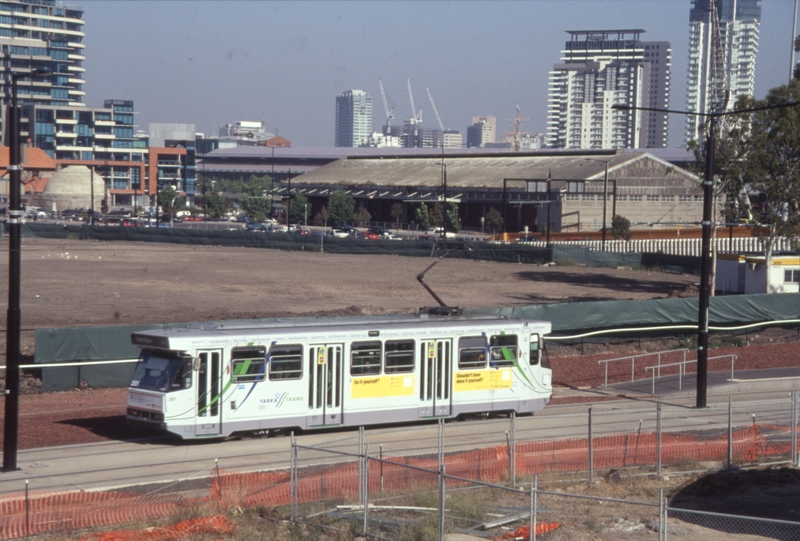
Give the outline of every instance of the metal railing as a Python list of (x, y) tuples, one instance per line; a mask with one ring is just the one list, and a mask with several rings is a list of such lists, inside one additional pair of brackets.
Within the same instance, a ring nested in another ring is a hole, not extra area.
[[(679, 366), (678, 375), (679, 390), (682, 390), (682, 378), (686, 373), (686, 365), (696, 363), (697, 359), (691, 360), (684, 360), (680, 362), (661, 365), (659, 356), (659, 364), (655, 366), (645, 367), (645, 372), (651, 372), (652, 389), (650, 394), (655, 394), (655, 380), (661, 378), (661, 368), (665, 368), (675, 366)], [(728, 354), (707, 358), (708, 361), (731, 357), (731, 380), (734, 380), (734, 364), (738, 356), (734, 354)]]
[(661, 355), (683, 352), (683, 362), (686, 363), (686, 355), (689, 349), (682, 348), (680, 349), (669, 350), (658, 352), (648, 353), (603, 360), (598, 361), (598, 364), (604, 364), (604, 386), (608, 386), (608, 363), (631, 360), (631, 382), (635, 381), (635, 363), (636, 359), (648, 357), (657, 356), (658, 360), (658, 365), (661, 365)]

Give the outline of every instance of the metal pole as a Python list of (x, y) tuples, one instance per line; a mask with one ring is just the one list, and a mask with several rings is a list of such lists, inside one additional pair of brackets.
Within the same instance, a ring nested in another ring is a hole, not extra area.
[(791, 53), (790, 58), (790, 81), (794, 78), (795, 58), (795, 46), (794, 41), (796, 37), (797, 33), (798, 0), (795, 0), (794, 7), (793, 25)]
[(530, 504), (529, 527), (529, 541), (532, 541), (535, 534), (534, 529), (535, 500), (535, 493), (534, 484), (531, 484), (530, 491)]
[(298, 462), (296, 442), (293, 430), (290, 434), (291, 452), (291, 464), (290, 487), (291, 519), (295, 523), (297, 519), (298, 479)]
[(510, 430), (511, 434), (510, 439), (510, 463), (512, 486), (516, 485), (516, 442), (515, 435), (516, 437), (515, 426), (515, 418), (516, 416), (514, 411), (512, 411), (510, 419)]
[(438, 541), (444, 541), (445, 519), (445, 467), (443, 464), (439, 469), (439, 513), (438, 536)]
[(8, 220), (9, 242), (9, 286), (7, 316), (7, 334), (4, 435), (3, 450), (3, 472), (17, 470), (19, 399), (20, 341), (21, 325), (20, 294), (21, 268), (21, 225), (22, 213), (21, 208), (20, 181), (21, 177), (19, 129), (19, 114), (17, 100), (17, 77), (12, 73), (12, 105), (8, 115), (11, 119), (10, 127), (9, 192)]
[(287, 230), (288, 230), (290, 217), (291, 205), (291, 172), (289, 168), (289, 173), (287, 177), (288, 187), (287, 195), (288, 199), (286, 219)]
[(90, 204), (90, 215), (89, 224), (94, 226), (94, 211), (95, 213), (94, 204), (94, 175), (95, 169), (94, 164), (91, 168), (90, 183), (90, 199), (91, 197)]
[(589, 482), (592, 482), (593, 478), (593, 426), (592, 407), (589, 407), (588, 412), (588, 477)]
[(732, 458), (733, 454), (732, 447), (732, 399), (733, 398), (729, 397), (728, 412), (728, 435), (727, 460), (727, 468), (728, 470), (732, 469)]
[[(503, 182), (502, 204), (503, 230), (504, 235), (507, 231), (507, 181), (504, 177)], [(548, 220), (549, 222), (549, 215)], [(505, 241), (505, 235), (504, 238)]]
[(606, 247), (606, 231), (607, 209), (608, 185), (608, 163), (606, 160), (605, 165), (604, 183), (603, 204), (603, 213), (602, 246), (602, 250), (605, 251)]
[(708, 322), (709, 313), (710, 283), (710, 243), (712, 219), (713, 187), (713, 180), (715, 145), (715, 136), (717, 120), (717, 115), (711, 115), (709, 134), (707, 142), (705, 178), (703, 182), (704, 194), (702, 225), (701, 270), (701, 283), (699, 295), (698, 334), (697, 359), (697, 395), (696, 408), (707, 408), (707, 376), (709, 323)]
[(368, 530), (368, 513), (369, 495), (369, 459), (368, 455), (369, 451), (368, 444), (366, 444), (363, 458), (364, 466), (363, 489), (364, 498), (363, 521), (363, 530), (362, 534), (366, 539)]
[(659, 402), (657, 405), (656, 434), (657, 468), (657, 476), (661, 477), (662, 471), (662, 404)]
[(534, 494), (532, 520), (531, 530), (532, 534), (530, 538), (533, 541), (535, 541), (536, 537), (537, 516), (538, 484), (538, 475), (535, 475), (534, 480), (534, 486), (533, 490)]
[(798, 391), (792, 391), (792, 426), (791, 430), (792, 448), (792, 462), (800, 468), (800, 456), (798, 456), (798, 413)]

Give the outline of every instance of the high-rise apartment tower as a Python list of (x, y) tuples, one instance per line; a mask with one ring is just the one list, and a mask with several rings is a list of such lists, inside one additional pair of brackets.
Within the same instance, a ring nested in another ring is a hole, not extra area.
[(366, 92), (359, 90), (348, 90), (336, 97), (335, 147), (357, 147), (366, 144), (372, 133), (372, 99)]
[(2, 61), (0, 84), (2, 91), (2, 125), (0, 133), (4, 145), (9, 145), (5, 140), (7, 105), (11, 104), (12, 94), (11, 74), (22, 74), (37, 70), (44, 70), (50, 73), (31, 78), (19, 76), (17, 80), (19, 105), (32, 104), (54, 106), (81, 106), (84, 93), (83, 89), (84, 31), (83, 11), (79, 8), (51, 0), (3, 0), (0, 4), (0, 57)]
[[(761, 14), (760, 0), (716, 0), (719, 25), (720, 42), (723, 52), (728, 93), (728, 107), (732, 107), (738, 95), (754, 95), (755, 60), (758, 49), (759, 29)], [(709, 90), (713, 42), (711, 0), (691, 0), (690, 21), (689, 63), (687, 77), (687, 111), (704, 113), (709, 112)], [(685, 141), (700, 140), (699, 128), (704, 118), (687, 114), (685, 124)]]
[(555, 65), (550, 73), (546, 143), (549, 148), (587, 149), (592, 148), (658, 148), (667, 146), (668, 132), (668, 120), (665, 113), (617, 109), (615, 105), (666, 109), (669, 105), (671, 58), (671, 46), (669, 42), (644, 42), (639, 39), (644, 30), (625, 30), (569, 31), (570, 39), (562, 52), (561, 63)]

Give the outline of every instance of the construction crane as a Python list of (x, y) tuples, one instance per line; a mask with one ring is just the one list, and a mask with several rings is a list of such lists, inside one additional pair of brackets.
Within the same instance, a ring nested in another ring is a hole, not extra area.
[(437, 108), (430, 92), (428, 88), (426, 88), (427, 93), (440, 128), (443, 133), (445, 129), (441, 119)]
[(382, 82), (379, 78), (379, 85), (387, 118), (385, 127), (384, 131), (384, 135), (391, 136), (391, 120), (394, 118), (393, 113), (393, 107), (390, 111)]
[(413, 94), (411, 85), (410, 81), (410, 77), (407, 77), (408, 90), (410, 101), (412, 113), (412, 118), (407, 121), (411, 124), (419, 125), (422, 121), (421, 119), (422, 111), (417, 112), (415, 106), (413, 98)]
[(719, 113), (725, 111), (729, 106), (729, 91), (728, 87), (725, 52), (721, 36), (718, 4), (719, 0), (711, 0), (709, 4), (710, 13), (711, 47), (707, 107), (709, 113)]
[(528, 120), (528, 118), (521, 118), (519, 104), (516, 107), (516, 114), (514, 118), (508, 118), (505, 120), (514, 122), (514, 132), (505, 132), (504, 135), (513, 137), (512, 141), (513, 145), (513, 151), (518, 153), (521, 149), (521, 136), (526, 135), (530, 135), (530, 132), (526, 132), (520, 131), (521, 123)]

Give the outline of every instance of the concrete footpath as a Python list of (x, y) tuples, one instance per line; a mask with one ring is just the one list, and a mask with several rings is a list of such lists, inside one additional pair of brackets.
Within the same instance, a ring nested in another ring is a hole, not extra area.
[[(673, 397), (695, 395), (697, 390), (697, 375), (693, 373), (682, 375), (669, 375), (620, 383), (588, 389), (554, 389), (553, 397), (564, 398), (583, 397), (622, 396), (632, 398)], [(800, 390), (800, 367), (754, 370), (742, 370), (734, 372), (733, 378), (730, 371), (722, 372), (709, 372), (707, 376), (708, 394), (767, 392)]]

